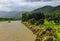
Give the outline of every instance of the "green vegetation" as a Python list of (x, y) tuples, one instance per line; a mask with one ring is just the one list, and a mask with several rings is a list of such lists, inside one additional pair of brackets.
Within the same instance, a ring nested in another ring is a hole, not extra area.
[[(27, 27), (33, 31), (33, 33), (37, 35), (36, 41), (43, 41), (44, 40), (44, 41), (59, 41), (60, 40), (60, 6), (57, 6), (57, 7), (46, 6), (35, 10), (30, 13), (29, 12), (26, 12), (22, 15), (22, 22), (24, 22), (24, 23)], [(44, 38), (44, 37), (46, 37)], [(45, 38), (47, 38), (45, 39)]]
[(21, 19), (9, 18), (0, 18), (0, 21), (9, 21), (12, 20), (10, 21), (19, 20)]

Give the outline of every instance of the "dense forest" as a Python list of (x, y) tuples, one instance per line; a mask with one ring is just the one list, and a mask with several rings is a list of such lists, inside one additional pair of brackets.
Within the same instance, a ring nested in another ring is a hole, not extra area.
[[(32, 29), (32, 31), (37, 35), (36, 41), (43, 41), (44, 40), (44, 41), (60, 41), (60, 36), (59, 36), (59, 33), (60, 33), (60, 6), (57, 6), (57, 7), (45, 6), (46, 7), (39, 8), (31, 12), (26, 12), (22, 14), (22, 22), (24, 22), (25, 25), (27, 25), (28, 28)], [(36, 28), (35, 30), (34, 28), (37, 26), (39, 26), (39, 29)], [(30, 25), (35, 25), (34, 27), (30, 27)], [(43, 30), (41, 30), (43, 28)], [(38, 34), (36, 34), (37, 32)], [(44, 37), (46, 37), (44, 38)], [(30, 25), (29, 24), (30, 24)], [(44, 28), (43, 27), (44, 27)], [(37, 29), (37, 30), (36, 30)], [(40, 32), (41, 32), (41, 33)], [(45, 39), (46, 38), (46, 39)]]
[(37, 25), (44, 24), (44, 22), (46, 19), (49, 23), (50, 20), (52, 23), (52, 21), (56, 24), (60, 24), (60, 14), (50, 14), (38, 13), (34, 13), (30, 14), (29, 12), (25, 12), (22, 16), (22, 21), (27, 21), (33, 24)]

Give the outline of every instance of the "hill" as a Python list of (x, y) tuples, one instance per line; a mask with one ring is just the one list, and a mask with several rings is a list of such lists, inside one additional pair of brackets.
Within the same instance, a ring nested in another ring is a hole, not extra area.
[(47, 13), (56, 13), (60, 12), (60, 5), (55, 7), (51, 6), (46, 6), (33, 10), (32, 13), (42, 13), (40, 12)]

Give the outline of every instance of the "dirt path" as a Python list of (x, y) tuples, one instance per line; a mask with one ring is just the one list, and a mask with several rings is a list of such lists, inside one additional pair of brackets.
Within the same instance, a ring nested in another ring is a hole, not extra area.
[(32, 31), (31, 31), (19, 21), (12, 21), (11, 23), (5, 22), (0, 22), (0, 41), (34, 41), (36, 36), (34, 35), (33, 35)]

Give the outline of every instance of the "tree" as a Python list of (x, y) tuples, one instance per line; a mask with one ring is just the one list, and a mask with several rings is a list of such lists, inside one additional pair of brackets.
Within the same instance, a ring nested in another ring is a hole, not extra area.
[(54, 23), (59, 23), (59, 18), (57, 17), (54, 18)]
[(29, 20), (29, 23), (34, 24), (36, 23), (36, 20), (33, 18)]
[(42, 13), (34, 13), (32, 14), (33, 16), (36, 20), (45, 19), (45, 15)]
[(46, 14), (45, 16), (48, 21), (52, 21), (53, 19), (53, 15), (51, 14)]
[(22, 14), (22, 21), (27, 21), (32, 18), (31, 14), (28, 12), (26, 12)]
[(36, 25), (44, 24), (44, 19), (39, 19), (41, 20), (37, 21)]

